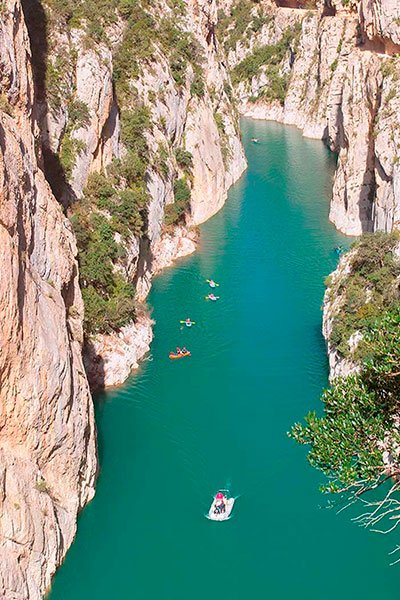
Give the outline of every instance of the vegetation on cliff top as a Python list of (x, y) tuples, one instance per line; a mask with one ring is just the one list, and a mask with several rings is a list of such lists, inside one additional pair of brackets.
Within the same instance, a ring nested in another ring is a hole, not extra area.
[[(333, 313), (330, 341), (334, 348), (339, 351), (342, 356), (349, 356), (350, 352), (349, 339), (356, 331), (363, 332), (383, 311), (399, 305), (400, 299), (400, 258), (394, 251), (400, 244), (400, 235), (396, 232), (390, 234), (379, 232), (375, 234), (365, 234), (352, 245), (353, 250), (349, 256), (349, 272), (337, 278), (328, 278), (328, 298), (335, 298), (337, 307)], [(360, 355), (361, 349), (357, 348), (355, 355), (356, 359), (362, 358)]]
[(121, 119), (121, 135), (127, 151), (123, 158), (113, 163), (107, 174), (93, 173), (89, 178), (82, 200), (73, 205), (71, 219), (76, 236), (79, 250), (80, 279), (85, 306), (85, 329), (86, 333), (104, 332), (121, 327), (134, 317), (134, 287), (124, 276), (126, 252), (125, 248), (133, 236), (142, 236), (144, 229), (148, 199), (148, 195), (144, 179), (148, 157), (148, 148), (144, 132), (152, 125), (147, 107), (140, 106), (124, 112)]
[(264, 13), (263, 7), (259, 4), (257, 0), (236, 0), (227, 14), (221, 8), (218, 12), (217, 34), (220, 40), (222, 41), (226, 51), (234, 49), (239, 41), (246, 44), (251, 35), (261, 30), (264, 25), (272, 21), (272, 15)]
[[(177, 89), (190, 86), (191, 95), (201, 97), (205, 92), (202, 63), (204, 59), (199, 45), (192, 33), (185, 30), (185, 5), (180, 2), (169, 2), (163, 16), (155, 17), (158, 5), (154, 0), (46, 0), (48, 51), (46, 65), (46, 97), (52, 111), (67, 110), (67, 125), (61, 142), (59, 158), (66, 180), (70, 179), (78, 156), (85, 148), (75, 135), (76, 130), (87, 126), (89, 119), (88, 108), (76, 99), (75, 73), (78, 54), (84, 49), (108, 46), (112, 53), (114, 86), (120, 115), (122, 151), (120, 159), (115, 159), (107, 169), (90, 176), (82, 199), (73, 203), (69, 211), (78, 242), (81, 284), (85, 305), (85, 331), (89, 333), (104, 332), (119, 328), (135, 316), (134, 286), (127, 283), (127, 248), (133, 244), (133, 239), (146, 235), (147, 208), (149, 200), (146, 183), (146, 173), (150, 164), (164, 178), (177, 176), (174, 185), (175, 202), (165, 208), (165, 225), (170, 226), (182, 222), (190, 208), (192, 155), (182, 147), (172, 151), (162, 144), (156, 149), (148, 147), (148, 133), (158, 124), (152, 122), (150, 111), (140, 99), (134, 82), (141, 76), (144, 65), (150, 64), (159, 51), (166, 58)], [(86, 35), (67, 40), (58, 36), (61, 28), (66, 30), (79, 29)], [(112, 41), (112, 32), (120, 28), (122, 35), (119, 42)], [(171, 164), (177, 164), (177, 174), (171, 172)], [(149, 103), (156, 101), (149, 94)]]
[(243, 81), (251, 82), (252, 78), (259, 75), (262, 70), (268, 79), (268, 83), (263, 86), (259, 97), (263, 97), (269, 100), (277, 100), (283, 105), (289, 81), (288, 74), (285, 72), (282, 64), (288, 52), (295, 53), (297, 46), (301, 30), (301, 24), (299, 21), (294, 27), (286, 30), (279, 41), (273, 45), (267, 45), (256, 47), (253, 52), (234, 67), (232, 74), (232, 80), (234, 84)]

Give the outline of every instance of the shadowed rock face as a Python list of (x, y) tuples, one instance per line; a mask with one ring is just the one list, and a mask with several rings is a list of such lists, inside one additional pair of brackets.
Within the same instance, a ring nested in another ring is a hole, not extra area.
[(19, 0), (6, 0), (0, 19), (0, 84), (3, 91), (0, 123), (0, 326), (0, 597), (9, 600), (38, 600), (48, 586), (53, 573), (62, 560), (75, 534), (77, 513), (93, 495), (97, 463), (93, 407), (81, 356), (83, 307), (77, 279), (76, 249), (72, 232), (39, 167), (36, 152), (38, 133), (34, 120), (35, 100), (30, 63), (30, 50), (21, 7)]

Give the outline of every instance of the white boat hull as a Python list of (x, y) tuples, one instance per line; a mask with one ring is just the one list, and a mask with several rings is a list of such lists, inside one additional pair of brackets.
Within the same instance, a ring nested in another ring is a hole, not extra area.
[(234, 498), (230, 498), (226, 500), (226, 507), (225, 512), (219, 513), (214, 512), (216, 505), (216, 500), (215, 497), (208, 513), (207, 518), (216, 521), (223, 521), (229, 519), (232, 511), (235, 500)]

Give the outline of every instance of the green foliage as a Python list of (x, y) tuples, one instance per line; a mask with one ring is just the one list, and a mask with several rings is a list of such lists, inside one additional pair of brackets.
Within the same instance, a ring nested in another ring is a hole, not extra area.
[(91, 203), (95, 204), (100, 210), (111, 210), (112, 204), (111, 200), (115, 193), (112, 181), (103, 174), (95, 172), (90, 175), (85, 190), (85, 197)]
[(201, 74), (197, 73), (192, 83), (191, 82), (190, 92), (192, 96), (203, 97), (205, 93), (205, 86), (203, 78)]
[(189, 187), (185, 178), (179, 178), (174, 183), (174, 203), (166, 206), (165, 211), (165, 216), (164, 221), (166, 226), (175, 225), (184, 220), (185, 215), (190, 209), (190, 204), (191, 192)]
[(193, 166), (193, 155), (188, 151), (183, 148), (177, 148), (175, 151), (175, 157), (177, 162), (180, 167), (188, 172), (190, 172)]
[[(326, 476), (328, 481), (321, 489), (326, 492), (336, 492), (345, 490), (358, 495), (373, 486), (377, 486), (386, 476), (380, 444), (385, 440), (386, 447), (399, 442), (399, 434), (395, 421), (399, 410), (400, 392), (400, 346), (398, 339), (400, 320), (400, 305), (385, 313), (371, 325), (365, 333), (362, 343), (364, 347), (364, 358), (360, 373), (346, 378), (337, 378), (329, 390), (325, 391), (322, 398), (325, 409), (323, 417), (318, 417), (313, 411), (306, 417), (305, 424), (298, 423), (294, 425), (289, 435), (299, 443), (311, 446), (308, 458), (311, 465), (322, 471)], [(387, 440), (389, 431), (391, 441)]]
[(191, 63), (194, 73), (194, 79), (191, 85), (191, 94), (201, 97), (204, 95), (205, 89), (202, 74), (201, 64), (204, 60), (201, 48), (192, 33), (188, 32), (183, 29), (181, 19), (175, 13), (175, 18), (168, 17), (160, 20), (158, 34), (158, 39), (161, 45), (163, 52), (169, 59), (171, 73), (175, 81), (178, 86), (184, 86), (186, 82), (187, 67)]
[(3, 93), (0, 93), (0, 110), (10, 116), (13, 116), (13, 110), (11, 105), (8, 100), (7, 96)]
[(59, 156), (61, 165), (68, 179), (71, 175), (76, 161), (77, 156), (86, 149), (85, 143), (80, 140), (73, 138), (68, 131), (64, 136), (62, 142)]
[[(126, 227), (125, 235), (132, 233), (131, 226), (135, 218), (135, 205), (138, 201), (138, 197), (126, 196), (123, 191), (114, 201), (114, 213), (117, 217), (108, 218), (102, 214), (95, 212), (91, 212), (91, 205), (87, 199), (79, 206), (75, 208), (75, 212), (70, 219), (76, 236), (79, 252), (78, 257), (80, 269), (80, 280), (85, 308), (85, 314), (84, 325), (86, 333), (104, 332), (119, 328), (133, 318), (135, 306), (133, 286), (119, 273), (115, 271), (115, 263), (124, 253), (124, 247), (115, 240), (116, 222), (120, 228)], [(95, 183), (92, 179), (90, 193), (94, 194)]]
[(334, 73), (338, 65), (338, 60), (337, 58), (331, 63), (330, 68), (331, 73)]
[(125, 146), (131, 151), (136, 153), (140, 158), (145, 159), (147, 156), (148, 146), (144, 134), (145, 131), (151, 127), (151, 122), (149, 109), (144, 106), (139, 106), (131, 110), (125, 110), (121, 112), (121, 139)]
[(86, 146), (82, 140), (77, 139), (72, 135), (74, 131), (82, 127), (86, 128), (90, 121), (90, 117), (88, 108), (86, 104), (79, 100), (75, 99), (70, 102), (68, 109), (68, 124), (62, 140), (59, 156), (60, 162), (67, 177), (70, 178), (78, 155), (86, 149)]
[(120, 275), (114, 276), (114, 286), (106, 299), (99, 293), (96, 288), (90, 285), (82, 289), (82, 294), (85, 307), (85, 312), (84, 325), (86, 333), (108, 332), (120, 328), (134, 318), (135, 314), (134, 288)]
[[(399, 235), (395, 233), (390, 234), (379, 232), (374, 234), (364, 234), (353, 246), (353, 253), (350, 263), (350, 273), (340, 279), (332, 290), (335, 296), (341, 296), (340, 311), (334, 315), (330, 340), (332, 344), (343, 356), (347, 356), (350, 351), (348, 341), (354, 332), (366, 330), (378, 315), (383, 311), (397, 305), (400, 298), (400, 294), (398, 277), (400, 276), (400, 261), (392, 252), (399, 239)], [(361, 347), (356, 351), (356, 357), (360, 359)]]
[(154, 50), (154, 44), (156, 33), (156, 26), (153, 18), (145, 9), (146, 3), (133, 0), (120, 0), (119, 6), (121, 14), (126, 22), (123, 38), (114, 55), (113, 76), (117, 94), (121, 105), (124, 105), (130, 95), (130, 80), (138, 76), (140, 72), (140, 62), (151, 58)]
[(276, 78), (279, 68), (289, 49), (295, 52), (301, 30), (301, 23), (297, 23), (293, 28), (285, 30), (280, 40), (275, 45), (265, 45), (257, 48), (248, 56), (244, 60), (237, 64), (233, 70), (232, 76), (232, 80), (236, 83), (240, 81), (249, 81), (260, 72), (261, 67), (265, 67), (267, 76)]
[(55, 110), (60, 108), (64, 100), (69, 97), (70, 91), (68, 75), (74, 68), (72, 57), (65, 54), (55, 55), (54, 60), (48, 60), (46, 66), (46, 97), (50, 107)]
[(224, 164), (227, 165), (227, 162), (230, 155), (231, 154), (229, 144), (228, 137), (225, 131), (224, 121), (222, 113), (214, 113), (214, 119), (219, 133), (222, 156)]
[(269, 83), (262, 90), (261, 97), (266, 98), (271, 101), (276, 100), (283, 106), (285, 101), (289, 80), (288, 75), (280, 75), (280, 68), (276, 65), (269, 65), (267, 72)]
[(36, 482), (35, 485), (36, 490), (42, 493), (48, 493), (49, 491), (49, 489), (46, 481), (43, 477), (39, 477)]
[(70, 127), (74, 129), (82, 128), (87, 128), (90, 122), (90, 116), (88, 107), (82, 100), (76, 99), (69, 104), (68, 109), (68, 115)]
[[(229, 14), (225, 14), (223, 10), (218, 11), (217, 35), (224, 44), (226, 52), (235, 48), (238, 41), (245, 40), (251, 33), (259, 32), (266, 23), (270, 22), (271, 16), (262, 12), (263, 10), (262, 6), (259, 6), (257, 0), (236, 0), (231, 9)], [(257, 7), (256, 11), (253, 10)]]

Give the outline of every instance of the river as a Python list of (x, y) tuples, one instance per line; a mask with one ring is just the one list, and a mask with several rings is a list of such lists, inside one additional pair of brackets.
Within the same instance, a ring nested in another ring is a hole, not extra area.
[[(101, 469), (95, 498), (80, 517), (77, 538), (55, 580), (50, 600), (245, 600), (253, 597), (286, 600), (389, 599), (398, 594), (399, 570), (389, 566), (389, 553), (396, 541), (359, 528), (350, 520), (353, 513), (328, 510), (327, 499), (317, 491), (323, 476), (307, 465), (305, 450), (286, 437), (286, 431), (310, 409), (321, 410), (320, 392), (327, 383), (327, 363), (321, 331), (323, 280), (336, 265), (335, 245), (349, 243), (328, 221), (328, 206), (335, 160), (321, 143), (304, 139), (297, 130), (276, 124), (243, 120), (242, 133), (250, 168), (232, 189), (224, 209), (202, 227), (202, 241), (197, 253), (179, 262), (156, 279), (149, 300), (156, 323), (150, 359), (122, 388), (99, 395), (96, 399)], [(215, 524), (204, 517), (216, 489), (229, 486), (237, 499), (232, 520)], [(193, 352), (191, 358), (169, 362), (169, 350), (185, 345)], [(205, 301), (209, 276), (220, 282), (218, 302)], [(181, 328), (179, 321), (189, 317), (197, 322), (191, 329)]]

